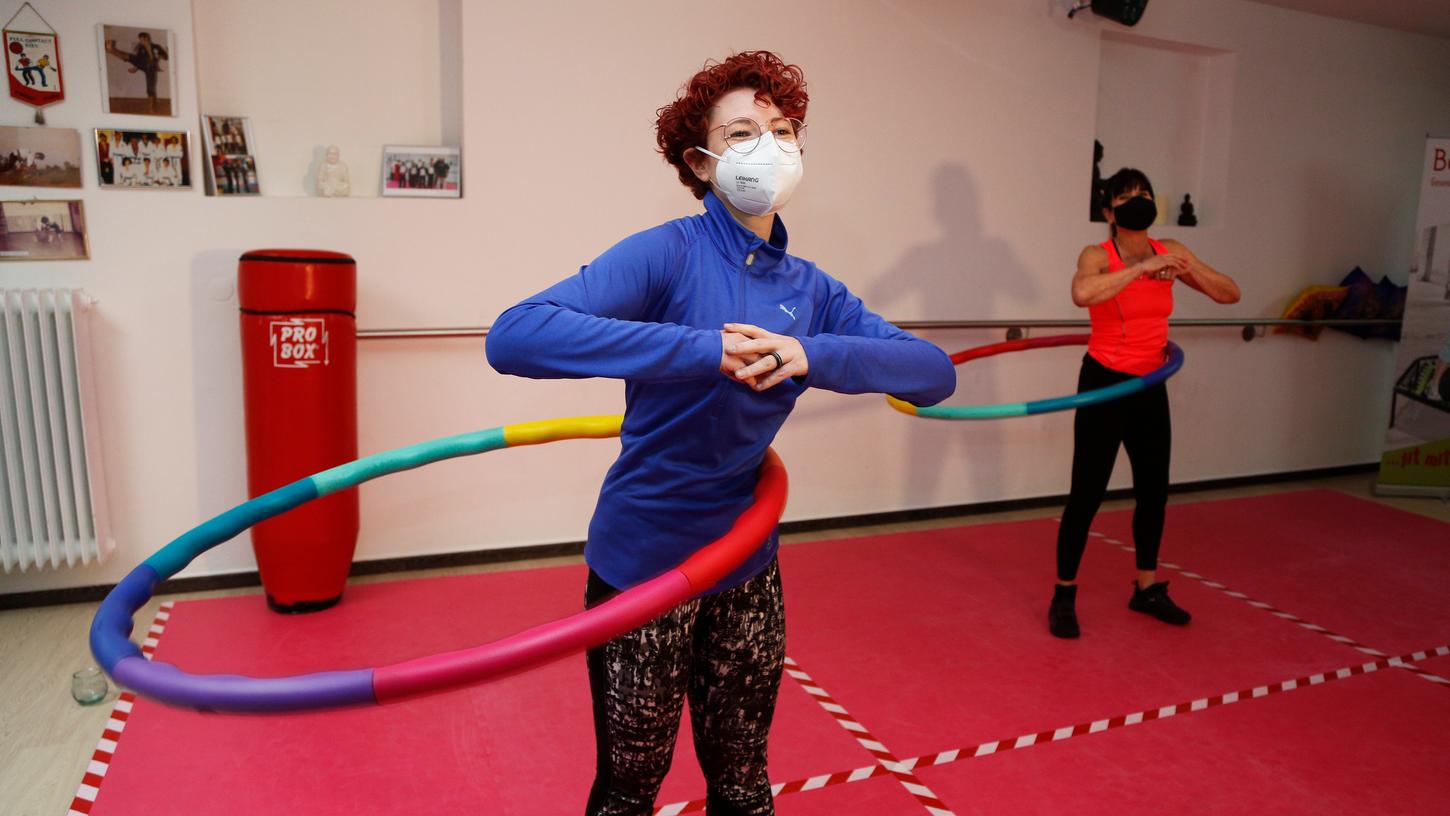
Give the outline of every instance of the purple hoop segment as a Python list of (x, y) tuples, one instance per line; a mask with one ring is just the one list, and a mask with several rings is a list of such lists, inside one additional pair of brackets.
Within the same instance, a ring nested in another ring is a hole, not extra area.
[(133, 570), (106, 596), (91, 625), (91, 652), (117, 683), (161, 701), (205, 710), (294, 711), (391, 702), (500, 678), (594, 647), (639, 626), (712, 587), (741, 564), (766, 541), (783, 513), (788, 491), (786, 470), (774, 450), (766, 450), (751, 506), (741, 514), (727, 532), (670, 571), (623, 592), (603, 604), (487, 644), (409, 660), (382, 667), (265, 678), (237, 675), (194, 675), (170, 664), (146, 659), (129, 637), (135, 612), (149, 601), (158, 582), (184, 568), (193, 558), (255, 524), (318, 497), (390, 473), (445, 459), (500, 448), (574, 438), (617, 437), (621, 416), (575, 418), (507, 426), (421, 444), (369, 457), (320, 473), (251, 500), (181, 536)]

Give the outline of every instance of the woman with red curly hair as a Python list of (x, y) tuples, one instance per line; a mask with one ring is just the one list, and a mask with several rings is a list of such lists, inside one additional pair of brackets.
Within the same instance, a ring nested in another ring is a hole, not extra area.
[[(571, 277), (503, 312), (487, 341), (488, 360), (500, 372), (536, 378), (615, 377), (626, 381), (620, 455), (606, 477), (588, 534), (586, 606), (659, 575), (726, 531), (752, 500), (755, 475), (766, 451), (800, 395), (810, 386), (846, 393), (886, 392), (921, 405), (941, 401), (955, 390), (955, 370), (943, 351), (889, 324), (811, 262), (787, 253), (787, 231), (778, 214), (801, 179), (807, 96), (802, 71), (771, 53), (757, 50), (706, 65), (657, 116), (658, 149), (705, 209), (626, 238)], [(707, 781), (707, 810), (712, 816), (772, 814), (773, 806), (765, 751), (784, 657), (784, 615), (774, 531), (752, 558), (705, 595), (589, 652), (587, 659), (596, 729), (597, 769), (586, 812), (592, 816), (649, 815), (672, 756), (683, 704), (688, 699), (698, 761)]]

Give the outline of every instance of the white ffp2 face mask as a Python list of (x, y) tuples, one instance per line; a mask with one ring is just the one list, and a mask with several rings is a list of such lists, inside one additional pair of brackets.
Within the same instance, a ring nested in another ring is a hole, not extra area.
[(745, 213), (758, 216), (776, 212), (788, 202), (804, 172), (799, 148), (783, 147), (772, 133), (766, 132), (759, 137), (759, 142), (752, 150), (749, 143), (741, 145), (749, 153), (728, 149), (720, 156), (699, 146), (695, 149), (718, 160), (715, 171), (716, 190), (723, 194), (735, 208)]

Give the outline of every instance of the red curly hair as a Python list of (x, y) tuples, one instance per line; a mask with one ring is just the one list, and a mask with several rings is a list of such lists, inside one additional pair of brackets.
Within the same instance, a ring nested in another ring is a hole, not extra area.
[(722, 95), (739, 88), (753, 88), (758, 101), (773, 103), (787, 116), (805, 121), (808, 99), (803, 71), (799, 66), (786, 63), (771, 51), (748, 51), (732, 55), (722, 62), (707, 61), (702, 69), (685, 84), (676, 100), (657, 111), (656, 136), (659, 151), (668, 163), (676, 168), (680, 181), (691, 189), (697, 199), (703, 199), (709, 184), (697, 178), (684, 158), (687, 151), (705, 144), (710, 110)]

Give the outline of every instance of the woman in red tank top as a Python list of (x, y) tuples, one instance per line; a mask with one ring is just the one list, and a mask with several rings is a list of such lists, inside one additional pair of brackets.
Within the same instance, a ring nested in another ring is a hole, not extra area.
[[(1222, 304), (1237, 303), (1240, 293), (1235, 281), (1202, 262), (1179, 241), (1150, 239), (1148, 230), (1158, 216), (1152, 187), (1144, 173), (1127, 167), (1105, 181), (1104, 213), (1113, 230), (1111, 240), (1083, 248), (1071, 289), (1074, 304), (1088, 308), (1093, 328), (1079, 379), (1079, 392), (1106, 387), (1150, 372), (1163, 364), (1175, 283), (1182, 282)], [(1048, 617), (1051, 634), (1073, 639), (1081, 634), (1075, 612), (1076, 578), (1091, 524), (1105, 493), (1120, 445), (1126, 449), (1132, 468), (1135, 505), (1133, 524), (1137, 574), (1128, 608), (1180, 626), (1192, 617), (1168, 598), (1166, 582), (1156, 582), (1156, 568), (1166, 506), (1171, 444), (1171, 428), (1166, 386), (1162, 384), (1122, 399), (1076, 411), (1071, 492), (1059, 529), (1057, 548), (1057, 582)]]

